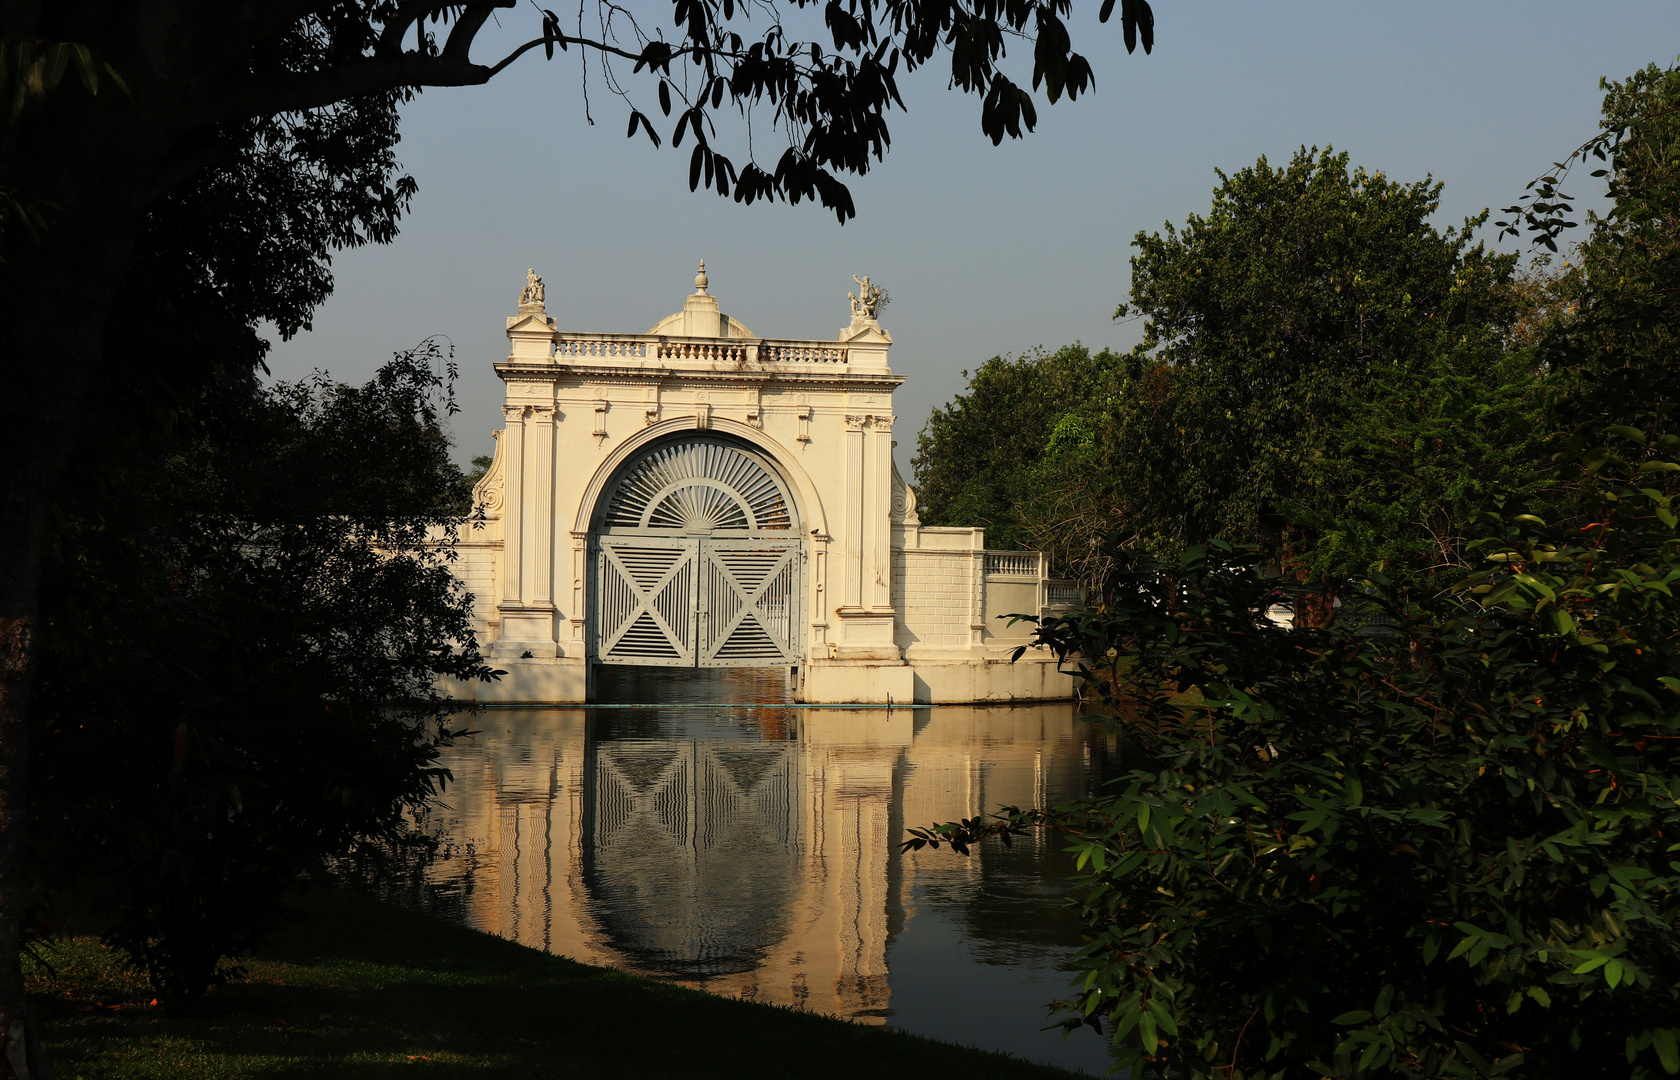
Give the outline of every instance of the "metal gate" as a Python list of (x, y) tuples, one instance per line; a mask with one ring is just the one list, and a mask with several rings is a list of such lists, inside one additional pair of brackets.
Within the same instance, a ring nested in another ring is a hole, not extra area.
[(673, 537), (602, 535), (596, 539), (598, 662), (674, 666), (784, 666), (798, 663), (800, 542), (794, 539)]
[(785, 666), (800, 663), (800, 604), (803, 552), (787, 491), (763, 458), (750, 449), (717, 436), (692, 436), (653, 447), (627, 463), (605, 497), (605, 509), (594, 532), (592, 655), (600, 663), (675, 666)]

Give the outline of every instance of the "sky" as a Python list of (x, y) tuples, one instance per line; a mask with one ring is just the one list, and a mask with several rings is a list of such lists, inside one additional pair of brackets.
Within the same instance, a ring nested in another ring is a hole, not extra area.
[[(833, 338), (848, 321), (852, 276), (868, 274), (892, 296), (880, 319), (894, 338), (890, 364), (908, 380), (895, 396), (904, 475), (928, 414), (964, 390), (964, 374), (990, 357), (1072, 344), (1123, 349), (1137, 343), (1141, 326), (1111, 317), (1128, 292), (1132, 237), (1207, 210), (1218, 176), (1266, 158), (1283, 164), (1298, 147), (1332, 145), (1365, 169), (1405, 182), (1431, 176), (1445, 183), (1438, 226), (1518, 201), (1527, 183), (1596, 132), (1601, 77), (1620, 78), (1647, 64), (1672, 65), (1680, 51), (1680, 3), (1260, 2), (1157, 0), (1154, 54), (1125, 53), (1118, 18), (1100, 25), (1094, 3), (1075, 0), (1073, 39), (1095, 68), (1096, 90), (1075, 102), (1039, 103), (1037, 132), (996, 147), (980, 132), (980, 99), (951, 90), (938, 63), (899, 80), (909, 112), (891, 114), (892, 150), (867, 176), (848, 179), (858, 217), (844, 225), (812, 203), (744, 206), (687, 186), (688, 147), (655, 150), (644, 136), (625, 139), (629, 105), (607, 93), (592, 62), (587, 116), (577, 53), (528, 53), (484, 87), (426, 91), (404, 108), (399, 158), (420, 189), (396, 241), (337, 254), (335, 294), (317, 311), (312, 330), (274, 346), (269, 367), (282, 380), (322, 369), (345, 381), (362, 382), (390, 355), (434, 335), (452, 344), (462, 373), (451, 430), (460, 462), (490, 452), (504, 392), (492, 366), (508, 353), (504, 330), (529, 266), (545, 277), (549, 312), (564, 330), (641, 332), (681, 306), (701, 258), (723, 310), (763, 337)], [(540, 16), (529, 1), (480, 33), (473, 59), (487, 63), (540, 32)], [(638, 108), (658, 117), (652, 86), (624, 79)], [(669, 4), (629, 2), (645, 19), (669, 18)], [(718, 143), (740, 165), (744, 143), (726, 128)], [(1586, 206), (1599, 184), (1583, 176), (1573, 185)]]

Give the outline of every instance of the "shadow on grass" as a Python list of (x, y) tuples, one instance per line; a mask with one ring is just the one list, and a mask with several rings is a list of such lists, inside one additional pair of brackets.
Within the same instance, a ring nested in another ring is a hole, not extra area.
[(1008, 1057), (786, 1009), (731, 1000), (608, 970), (593, 968), (361, 897), (323, 892), (304, 902), (305, 921), (250, 964), (247, 978), (217, 991), (194, 1019), (167, 1019), (153, 1006), (145, 983), (93, 941), (62, 941), (47, 955), (57, 974), (36, 968), (30, 983), (60, 1077), (93, 1080), (145, 1080), (315, 1077), (381, 1080), (385, 1077), (831, 1077), (866, 1080), (895, 1077), (1064, 1078), (1074, 1074)]

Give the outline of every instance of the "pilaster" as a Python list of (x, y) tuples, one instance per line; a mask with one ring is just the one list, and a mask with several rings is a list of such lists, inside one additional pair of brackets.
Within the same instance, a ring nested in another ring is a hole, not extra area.
[(526, 550), (527, 559), (528, 603), (535, 607), (553, 606), (554, 472), (554, 406), (535, 406), (530, 409), (531, 425), (526, 483), (531, 511), (527, 524), (530, 541)]
[(892, 415), (873, 415), (870, 424), (865, 506), (864, 594), (861, 601), (871, 610), (892, 610), (890, 541), (892, 494)]
[(505, 425), (502, 449), (506, 456), (504, 488), (504, 562), (502, 608), (518, 607), (521, 600), (522, 580), (524, 487), (523, 483), (524, 429), (525, 408), (511, 405), (503, 408)]
[(846, 415), (845, 462), (846, 476), (843, 545), (844, 577), (843, 607), (856, 608), (863, 606), (863, 525), (866, 494), (865, 474), (865, 429), (868, 419), (867, 415)]

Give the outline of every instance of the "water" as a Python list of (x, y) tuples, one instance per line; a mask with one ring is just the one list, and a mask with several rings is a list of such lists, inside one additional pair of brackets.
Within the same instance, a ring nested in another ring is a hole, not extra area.
[(456, 780), (427, 824), (445, 840), (445, 856), (427, 872), (426, 902), (444, 916), (537, 948), (746, 999), (795, 1006), (1103, 1074), (1110, 1063), (1102, 1040), (1092, 1032), (1045, 1031), (1047, 1002), (1067, 995), (1081, 925), (1062, 903), (1073, 864), (1052, 836), (989, 844), (966, 859), (947, 850), (899, 853), (905, 829), (1013, 806), (1051, 805), (1093, 790), (1110, 757), (1101, 730), (1079, 722), (1073, 705), (876, 710), (787, 708), (780, 672), (608, 669), (599, 689), (607, 700), (661, 703), (645, 708), (502, 709), (464, 718), (479, 731), (446, 753)]

